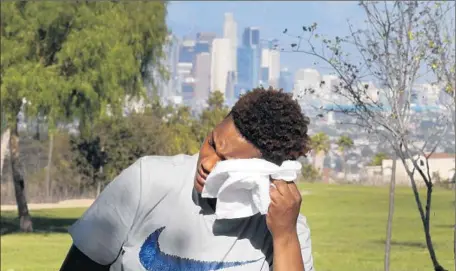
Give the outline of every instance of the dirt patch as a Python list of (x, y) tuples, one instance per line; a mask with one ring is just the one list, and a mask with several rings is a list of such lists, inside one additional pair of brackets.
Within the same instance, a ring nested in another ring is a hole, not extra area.
[[(92, 204), (94, 200), (92, 199), (79, 199), (75, 200), (67, 200), (56, 203), (40, 203), (36, 204), (34, 203), (28, 204), (29, 211), (30, 210), (50, 209), (59, 208), (79, 208), (88, 207)], [(1, 205), (1, 211), (13, 211), (17, 209), (16, 205)]]

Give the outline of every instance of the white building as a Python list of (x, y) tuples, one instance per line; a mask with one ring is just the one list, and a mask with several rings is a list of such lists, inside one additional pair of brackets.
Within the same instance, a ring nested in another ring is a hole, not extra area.
[(294, 89), (293, 91), (295, 96), (302, 96), (303, 93), (305, 89), (310, 88), (311, 88), (315, 89), (320, 88), (320, 84), (322, 79), (320, 74), (317, 70), (313, 69), (300, 69), (296, 71), (295, 76), (294, 85)]
[(276, 50), (271, 50), (269, 54), (269, 81), (269, 85), (275, 88), (279, 88), (280, 70), (280, 52)]
[(231, 62), (231, 44), (229, 39), (221, 38), (216, 38), (213, 42), (212, 48), (211, 65), (211, 91), (217, 90), (225, 94), (227, 85), (228, 73), (230, 72)]
[(236, 72), (237, 70), (237, 24), (232, 13), (225, 13), (224, 16), (225, 20), (224, 21), (224, 26), (223, 33), (224, 39), (230, 40), (229, 41), (229, 49), (230, 53), (229, 70), (232, 71)]
[(324, 84), (322, 84), (322, 88), (325, 93), (333, 93), (335, 89), (335, 88), (339, 86), (339, 79), (337, 76), (333, 75), (323, 75), (320, 80), (324, 82)]
[[(435, 176), (438, 176), (442, 181), (452, 179), (455, 173), (455, 158), (454, 154), (439, 153), (435, 153), (430, 156), (428, 160), (429, 166), (429, 174), (433, 180), (431, 181), (435, 182), (436, 180)], [(402, 161), (398, 158), (396, 165), (396, 184), (411, 185), (410, 180), (407, 173)], [(383, 181), (387, 184), (390, 180), (392, 172), (392, 159), (386, 159), (382, 161)], [(414, 177), (415, 175), (415, 180), (418, 186), (424, 186), (424, 181), (420, 174), (415, 170)], [(419, 159), (418, 164), (423, 172), (427, 175), (427, 168), (425, 159)], [(410, 170), (414, 167), (410, 160), (406, 160), (407, 165)]]
[(280, 52), (276, 50), (266, 49), (262, 49), (261, 60), (261, 69), (268, 69), (268, 80), (267, 84), (272, 87), (277, 88), (279, 87), (280, 73), (281, 68), (280, 63)]

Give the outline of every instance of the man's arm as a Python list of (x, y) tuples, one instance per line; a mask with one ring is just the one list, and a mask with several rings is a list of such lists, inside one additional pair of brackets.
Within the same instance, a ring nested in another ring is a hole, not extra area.
[(284, 270), (291, 271), (302, 271), (306, 269), (304, 269), (303, 260), (301, 252), (300, 243), (296, 231), (288, 233), (281, 237), (277, 237), (273, 239), (273, 246), (274, 250), (273, 257), (273, 271), (280, 271)]
[(312, 271), (310, 270), (305, 270), (301, 251), (301, 247), (297, 231), (297, 221), (299, 214), (302, 199), (299, 191), (294, 183), (287, 183), (283, 181), (273, 180), (275, 187), (271, 186), (270, 193), (271, 201), (266, 219), (268, 227), (273, 238), (273, 271)]
[(72, 245), (59, 271), (78, 271), (82, 270), (93, 271), (109, 271), (110, 266), (108, 265), (104, 266), (97, 263), (92, 260), (81, 252), (76, 246)]
[(61, 268), (61, 271), (83, 270), (96, 271), (109, 270), (109, 267), (117, 258), (122, 249), (123, 244), (127, 238), (129, 232), (133, 225), (138, 208), (141, 196), (140, 188), (141, 186), (141, 160), (138, 161), (126, 169), (109, 184), (78, 221), (69, 228), (69, 232), (73, 240), (73, 244)]

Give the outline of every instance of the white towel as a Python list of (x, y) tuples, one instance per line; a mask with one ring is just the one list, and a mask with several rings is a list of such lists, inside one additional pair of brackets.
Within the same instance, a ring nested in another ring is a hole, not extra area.
[(301, 163), (294, 161), (284, 161), (280, 167), (275, 164), (262, 159), (235, 159), (218, 162), (207, 178), (202, 193), (202, 198), (217, 198), (216, 211), (216, 219), (227, 219), (240, 218), (252, 216), (257, 213), (266, 214), (270, 203), (269, 190), (271, 183), (269, 178), (283, 180), (289, 182), (295, 181), (301, 169)]

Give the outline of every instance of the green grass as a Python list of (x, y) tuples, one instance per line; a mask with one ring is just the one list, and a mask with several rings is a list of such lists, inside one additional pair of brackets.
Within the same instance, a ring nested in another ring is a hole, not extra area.
[[(306, 215), (312, 232), (313, 252), (316, 270), (321, 271), (370, 271), (383, 270), (384, 243), (388, 203), (388, 188), (348, 186), (332, 186), (317, 184), (306, 184), (302, 187), (312, 193), (303, 197), (302, 213)], [(65, 232), (68, 226), (83, 213), (84, 209), (56, 209), (31, 212), (35, 219), (35, 227), (42, 233), (25, 234), (11, 233), (17, 222), (13, 218), (15, 213), (3, 212), (1, 224), (3, 234), (1, 238), (1, 271), (53, 271), (58, 269), (70, 245), (71, 239)], [(424, 241), (422, 226), (410, 188), (399, 188), (396, 194), (396, 206), (393, 229), (393, 239), (391, 271), (433, 270)], [(438, 259), (444, 267), (451, 270), (453, 263), (453, 227), (454, 219), (452, 191), (436, 189), (433, 199), (432, 232)]]

